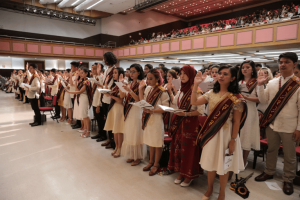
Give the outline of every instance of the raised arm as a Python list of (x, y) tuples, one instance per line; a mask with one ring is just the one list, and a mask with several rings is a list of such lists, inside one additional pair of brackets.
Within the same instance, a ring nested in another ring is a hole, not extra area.
[(196, 76), (194, 80), (194, 84), (192, 93), (191, 98), (191, 104), (194, 105), (202, 105), (208, 103), (208, 101), (202, 96), (198, 98), (197, 97), (198, 85), (205, 80), (204, 78), (206, 77), (203, 77), (201, 72), (199, 71)]
[(264, 88), (264, 84), (268, 79), (268, 77), (264, 77), (263, 75), (258, 75), (257, 83), (258, 81), (257, 91), (258, 99), (260, 103), (268, 103), (269, 97), (268, 93), (269, 95), (268, 89), (269, 91), (268, 85), (267, 85), (265, 90)]

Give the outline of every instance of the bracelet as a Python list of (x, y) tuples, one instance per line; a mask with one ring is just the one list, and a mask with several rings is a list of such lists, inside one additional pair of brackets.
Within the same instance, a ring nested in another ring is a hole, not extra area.
[(185, 117), (187, 117), (186, 112), (185, 113)]
[(192, 93), (196, 93), (197, 95), (197, 91), (192, 91)]

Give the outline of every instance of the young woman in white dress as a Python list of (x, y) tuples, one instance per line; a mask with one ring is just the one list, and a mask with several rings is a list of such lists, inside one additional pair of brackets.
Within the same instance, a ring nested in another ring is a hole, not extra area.
[(242, 62), (239, 72), (238, 80), (240, 85), (245, 84), (243, 85), (248, 85), (249, 89), (254, 86), (254, 89), (248, 93), (241, 92), (241, 93), (247, 102), (248, 111), (247, 116), (244, 127), (240, 131), (240, 138), (243, 151), (243, 156), (245, 168), (247, 165), (247, 159), (252, 148), (253, 149), (259, 152), (260, 148), (260, 137), (259, 118), (257, 109), (256, 105), (259, 101), (257, 94), (256, 88), (257, 80), (257, 73), (254, 62), (250, 60)]
[[(228, 111), (228, 118), (222, 121), (219, 121), (218, 124), (212, 124), (212, 126), (223, 124), (214, 136), (206, 144), (202, 146), (202, 152), (200, 160), (200, 164), (203, 169), (207, 171), (208, 183), (208, 190), (202, 198), (202, 200), (208, 200), (212, 194), (214, 181), (217, 173), (220, 179), (220, 190), (218, 200), (225, 200), (225, 189), (227, 184), (229, 173), (227, 172), (233, 171), (234, 173), (238, 173), (244, 169), (240, 140), (238, 134), (240, 127), (240, 123), (242, 118), (242, 114), (246, 108), (245, 102), (235, 98), (239, 101), (231, 101), (232, 105)], [(232, 96), (239, 95), (239, 88), (237, 80), (237, 69), (228, 65), (220, 66), (218, 80), (215, 84), (213, 89), (197, 99), (197, 95), (198, 85), (205, 80), (203, 79), (201, 71), (197, 74), (194, 81), (194, 85), (191, 100), (191, 105), (201, 105), (209, 103), (210, 114), (208, 119), (212, 116), (216, 116), (211, 112), (221, 110), (224, 108), (215, 110), (219, 104), (227, 99), (231, 100)], [(232, 166), (226, 169), (224, 167), (225, 152), (229, 147), (229, 155), (233, 155)], [(206, 141), (202, 138), (200, 141), (201, 143)], [(198, 133), (202, 134), (202, 130)], [(203, 126), (204, 127), (206, 125), (207, 121)], [(211, 120), (207, 122), (210, 124)], [(198, 134), (197, 141), (199, 136)]]
[[(266, 85), (267, 85), (269, 81), (273, 79), (273, 75), (270, 69), (266, 67), (263, 67), (259, 70), (258, 75), (263, 75), (264, 77), (268, 77), (268, 78), (264, 84), (264, 87), (266, 87)], [(259, 103), (257, 106), (257, 110), (260, 112), (264, 113), (268, 106), (268, 104), (266, 103)]]
[(121, 155), (127, 159), (126, 163), (131, 163), (131, 166), (135, 166), (139, 164), (144, 157), (145, 153), (146, 153), (144, 144), (143, 140), (142, 119), (141, 121), (142, 115), (142, 109), (129, 103), (134, 103), (140, 101), (139, 96), (139, 87), (140, 81), (144, 79), (144, 72), (140, 64), (132, 64), (130, 67), (130, 74), (129, 81), (128, 85), (122, 87), (127, 91), (124, 106), (124, 129), (123, 131), (124, 135), (124, 139), (122, 147)]
[[(117, 67), (113, 70), (113, 78), (114, 82), (110, 88), (115, 93), (111, 94), (103, 94), (109, 97), (111, 97), (111, 102), (108, 109), (108, 113), (105, 125), (104, 130), (108, 131), (112, 131), (114, 135), (114, 140), (116, 145), (115, 150), (111, 153), (113, 154), (110, 154), (116, 158), (120, 157), (123, 140), (124, 118), (124, 111), (123, 100), (126, 94), (125, 93), (121, 93), (119, 88), (118, 87), (115, 83), (121, 81), (118, 79), (123, 79), (124, 75), (124, 71), (123, 68)], [(108, 78), (105, 82), (105, 88), (108, 89)]]
[(154, 109), (143, 109), (142, 124), (144, 131), (144, 144), (148, 145), (150, 150), (150, 160), (148, 165), (142, 169), (145, 171), (150, 171), (148, 175), (152, 176), (156, 174), (160, 166), (159, 163), (162, 153), (164, 142), (163, 143), (164, 135), (164, 128), (163, 115), (164, 111), (158, 105), (166, 106), (170, 106), (170, 98), (166, 90), (161, 86), (163, 83), (162, 77), (160, 73), (160, 70), (156, 69), (151, 69), (147, 75), (147, 86), (145, 90), (146, 83), (143, 81), (141, 82), (139, 88), (139, 96), (140, 100), (144, 99), (148, 103), (153, 105)]
[(91, 85), (87, 78), (89, 71), (86, 67), (82, 67), (79, 73), (81, 80), (82, 80), (78, 85), (75, 92), (67, 91), (68, 93), (72, 94), (76, 94), (76, 99), (74, 99), (74, 105), (78, 104), (77, 111), (75, 112), (74, 110), (74, 118), (78, 119), (83, 121), (84, 131), (80, 136), (86, 138), (90, 136), (90, 119), (88, 115), (88, 112), (91, 105)]
[[(68, 115), (68, 119), (67, 123), (71, 124), (73, 119), (73, 114), (72, 110), (73, 106), (70, 94), (66, 92), (64, 94), (63, 106), (67, 111)], [(65, 77), (66, 77), (68, 82), (72, 81), (72, 73), (70, 69), (66, 69), (68, 70), (65, 70)], [(66, 84), (67, 87), (70, 88), (69, 85), (70, 84)]]

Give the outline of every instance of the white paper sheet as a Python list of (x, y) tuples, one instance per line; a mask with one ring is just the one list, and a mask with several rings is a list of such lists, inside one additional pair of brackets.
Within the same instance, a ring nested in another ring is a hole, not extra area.
[(187, 110), (177, 109), (173, 109), (175, 108), (160, 105), (158, 106), (163, 110), (167, 112), (175, 113), (180, 112), (184, 112)]
[(115, 83), (120, 90), (125, 93), (126, 92), (127, 92), (123, 87), (124, 83), (120, 82), (115, 82)]
[(109, 89), (105, 89), (97, 88), (97, 90), (101, 93), (113, 93), (113, 91)]
[(102, 85), (102, 83), (101, 83), (94, 78), (88, 78), (89, 81), (97, 84)]
[(229, 150), (228, 148), (225, 152), (224, 166), (224, 170), (226, 170), (232, 166), (233, 156), (234, 155), (227, 155), (229, 154)]
[(31, 87), (29, 84), (21, 83), (21, 85), (24, 89), (25, 86), (29, 88)]
[(274, 190), (282, 190), (276, 182), (265, 182), (269, 188), (269, 189)]
[(134, 103), (128, 103), (133, 105), (136, 106), (137, 106), (141, 108), (152, 109), (154, 109), (154, 107), (150, 104), (144, 100), (141, 100), (141, 101)]
[(181, 84), (181, 79), (174, 79), (173, 81), (172, 79), (172, 83), (178, 92), (179, 88), (180, 90)]
[(212, 89), (213, 89), (215, 82), (216, 81), (210, 80), (209, 81), (205, 81), (199, 84), (199, 86), (203, 92), (207, 92)]

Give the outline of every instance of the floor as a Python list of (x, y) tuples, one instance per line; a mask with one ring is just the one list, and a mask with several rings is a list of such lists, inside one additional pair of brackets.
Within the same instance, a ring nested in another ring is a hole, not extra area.
[[(112, 150), (107, 150), (90, 138), (84, 139), (80, 137), (78, 132), (73, 130), (65, 123), (57, 123), (48, 117), (46, 124), (36, 127), (31, 127), (27, 124), (33, 121), (33, 112), (29, 104), (24, 104), (14, 99), (14, 94), (7, 94), (0, 90), (0, 200), (101, 200), (105, 199), (116, 200), (148, 200), (153, 199), (164, 200), (201, 199), (207, 188), (206, 174), (195, 180), (190, 187), (183, 188), (173, 183), (177, 174), (149, 177), (147, 173), (141, 170), (147, 163), (146, 161), (138, 166), (133, 167), (126, 163), (124, 158), (113, 158), (110, 154)], [(246, 184), (250, 191), (249, 200), (299, 199), (300, 187), (295, 185), (295, 193), (291, 196), (287, 196), (281, 191), (270, 190), (265, 183), (256, 183), (253, 176)], [(256, 177), (264, 168), (263, 158), (258, 158), (256, 170), (252, 170), (252, 154), (249, 158), (249, 164), (247, 169), (239, 175), (244, 177), (253, 172)], [(275, 179), (270, 182), (276, 182), (282, 188), (282, 157), (278, 162), (278, 168)], [(242, 198), (227, 188), (226, 193), (228, 200), (239, 200)], [(219, 181), (215, 179), (214, 192), (210, 200), (217, 200), (219, 186)]]

